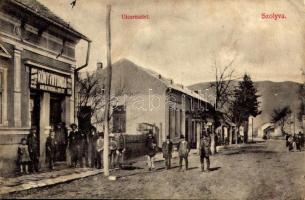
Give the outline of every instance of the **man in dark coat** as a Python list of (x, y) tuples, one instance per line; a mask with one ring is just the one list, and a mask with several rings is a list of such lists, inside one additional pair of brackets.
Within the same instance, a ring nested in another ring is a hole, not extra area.
[(38, 142), (37, 131), (35, 127), (32, 127), (30, 133), (27, 138), (28, 144), (28, 150), (30, 155), (31, 161), (31, 171), (34, 172), (38, 172), (39, 170), (39, 146)]
[(50, 134), (46, 141), (46, 160), (48, 163), (49, 169), (53, 170), (54, 169), (54, 165), (56, 153), (56, 147), (57, 143), (55, 139), (55, 133), (52, 129), (50, 133)]
[(188, 140), (187, 142), (184, 135), (181, 135), (180, 138), (181, 139), (177, 146), (177, 148), (179, 156), (179, 171), (183, 170), (182, 169), (182, 163), (184, 159), (185, 161), (185, 167), (187, 171), (188, 169), (188, 155), (190, 151), (190, 146), (188, 142)]
[(88, 166), (88, 137), (87, 137), (89, 130), (80, 130), (78, 131), (79, 135), (78, 139), (78, 143), (80, 150), (79, 158), (80, 166), (83, 167), (84, 167), (84, 159), (85, 161), (85, 165)]
[(95, 167), (97, 163), (96, 150), (96, 142), (99, 136), (98, 135), (96, 128), (93, 125), (92, 127), (91, 125), (90, 130), (88, 137), (88, 154), (90, 167), (92, 167), (93, 169), (94, 165)]
[(124, 153), (126, 150), (126, 143), (124, 135), (123, 135), (121, 130), (119, 130), (118, 136), (116, 138), (118, 147), (117, 149), (116, 164), (118, 164), (119, 168), (121, 168), (123, 164), (124, 160)]
[(200, 147), (199, 151), (200, 157), (201, 167), (202, 173), (204, 170), (204, 160), (206, 160), (207, 166), (207, 171), (211, 170), (210, 169), (210, 161), (209, 157), (211, 153), (211, 140), (210, 135), (209, 135), (204, 131), (203, 130), (203, 135), (200, 142)]
[(165, 161), (166, 169), (170, 169), (171, 167), (171, 162), (172, 154), (173, 144), (171, 140), (170, 141), (170, 136), (168, 135), (166, 139), (167, 140), (163, 142), (162, 146), (163, 156), (165, 159)]
[(70, 125), (71, 129), (72, 129), (69, 134), (68, 138), (69, 144), (69, 150), (71, 158), (71, 165), (72, 167), (76, 167), (77, 166), (77, 162), (79, 162), (80, 152), (80, 148), (78, 143), (79, 139), (79, 134), (77, 130), (77, 125), (73, 123), (73, 124)]
[(56, 154), (55, 159), (58, 161), (62, 161), (66, 160), (66, 156), (67, 138), (67, 131), (65, 125), (64, 127), (64, 123), (61, 122), (57, 124), (56, 125), (54, 129), (55, 134), (56, 148)]
[(146, 140), (147, 156), (147, 163), (149, 170), (150, 171), (155, 168), (154, 163), (154, 157), (156, 153), (156, 151), (157, 145), (155, 137), (153, 135), (152, 131), (149, 131), (148, 136)]

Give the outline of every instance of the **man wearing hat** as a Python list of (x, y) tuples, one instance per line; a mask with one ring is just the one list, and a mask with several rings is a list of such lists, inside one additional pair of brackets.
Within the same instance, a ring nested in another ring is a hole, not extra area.
[(115, 136), (112, 132), (110, 135), (109, 133), (109, 140), (110, 138), (109, 147), (109, 154), (110, 166), (111, 168), (115, 168), (116, 154), (118, 147), (117, 141), (115, 140)]
[(79, 138), (79, 134), (77, 130), (77, 125), (74, 123), (73, 122), (70, 126), (72, 130), (70, 132), (68, 137), (69, 145), (69, 150), (71, 158), (71, 165), (72, 167), (76, 167), (78, 162), (80, 161), (80, 153)]
[(167, 140), (163, 142), (162, 147), (163, 154), (163, 158), (165, 158), (165, 161), (166, 169), (170, 169), (171, 165), (171, 161), (172, 155), (173, 144), (171, 140), (170, 141), (170, 136), (168, 135), (166, 139)]
[(116, 163), (119, 167), (120, 168), (122, 167), (124, 160), (124, 153), (126, 149), (126, 144), (124, 135), (122, 133), (121, 129), (120, 129), (118, 134), (116, 138), (115, 138), (117, 142), (118, 146), (117, 150)]
[(36, 127), (32, 127), (30, 131), (30, 133), (27, 138), (28, 144), (28, 149), (31, 160), (31, 171), (34, 172), (38, 172), (39, 168), (39, 146), (38, 142), (37, 131)]
[(148, 136), (146, 140), (147, 156), (147, 163), (149, 170), (150, 171), (155, 168), (154, 163), (154, 155), (155, 157), (157, 145), (155, 137), (153, 135), (152, 131), (150, 130), (148, 134)]
[(179, 171), (183, 170), (182, 169), (182, 163), (184, 159), (185, 161), (185, 167), (187, 171), (188, 169), (188, 155), (190, 151), (190, 147), (189, 143), (185, 140), (185, 136), (183, 135), (181, 135), (180, 138), (181, 139), (177, 146), (177, 148), (179, 156)]
[(209, 134), (208, 135), (206, 131), (203, 131), (202, 136), (200, 143), (200, 147), (199, 151), (200, 157), (201, 167), (201, 171), (204, 172), (204, 160), (206, 160), (207, 166), (207, 171), (211, 170), (210, 169), (210, 159), (209, 157), (211, 153), (211, 138)]

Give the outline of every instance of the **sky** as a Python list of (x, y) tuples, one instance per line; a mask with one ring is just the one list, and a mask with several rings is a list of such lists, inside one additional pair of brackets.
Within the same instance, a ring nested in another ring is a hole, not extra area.
[[(218, 68), (222, 69), (231, 62), (235, 78), (240, 78), (244, 73), (248, 73), (254, 81), (270, 80), (275, 81), (295, 81), (300, 82), (304, 81), (300, 70), (305, 68), (305, 1), (301, 0), (148, 0), (144, 1), (138, 0), (77, 0), (74, 8), (69, 4), (74, 0), (38, 0), (56, 14), (92, 40), (92, 45), (89, 65), (86, 70), (91, 71), (96, 69), (96, 62), (103, 62), (106, 67), (106, 4), (112, 4), (111, 21), (112, 49), (112, 61), (114, 62), (122, 58), (126, 58), (143, 67), (149, 68), (171, 79), (176, 83), (187, 85), (215, 80), (215, 63)], [(76, 58), (79, 66), (85, 62), (86, 48), (86, 43), (81, 41), (77, 47)], [(127, 20), (122, 19), (122, 14), (133, 15), (149, 15), (149, 19)], [(269, 14), (285, 14), (285, 19), (262, 19), (262, 13)]]

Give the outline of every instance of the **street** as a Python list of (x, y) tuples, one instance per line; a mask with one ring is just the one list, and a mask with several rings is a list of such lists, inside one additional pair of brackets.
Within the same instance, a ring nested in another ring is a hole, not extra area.
[(305, 161), (305, 152), (287, 152), (284, 140), (270, 140), (269, 141), (245, 145), (235, 148), (226, 149), (216, 155), (211, 157), (211, 165), (212, 171), (208, 173), (201, 173), (199, 167), (199, 159), (197, 155), (193, 154), (190, 158), (190, 171), (178, 172), (178, 158), (174, 159), (172, 170), (165, 170), (163, 161), (156, 164), (157, 170), (150, 172), (144, 167), (144, 162), (140, 162), (131, 169), (112, 172), (111, 174), (118, 177), (116, 181), (107, 180), (102, 174), (51, 187), (28, 192), (24, 192), (7, 196), (9, 198), (154, 198), (191, 199), (195, 198), (206, 199), (292, 199), (299, 199), (305, 196), (305, 169), (304, 165)]

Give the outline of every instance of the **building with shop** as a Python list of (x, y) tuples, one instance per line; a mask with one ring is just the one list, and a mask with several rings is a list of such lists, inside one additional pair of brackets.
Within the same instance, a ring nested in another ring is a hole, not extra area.
[[(195, 91), (192, 91), (182, 85), (175, 84), (172, 80), (165, 78), (162, 75), (148, 69), (141, 67), (126, 59), (122, 59), (113, 64), (112, 75), (112, 89), (111, 94), (114, 99), (112, 103), (113, 107), (112, 120), (112, 131), (115, 133), (122, 131), (126, 135), (127, 139), (130, 143), (130, 147), (139, 146), (139, 142), (129, 138), (143, 138), (149, 130), (153, 131), (157, 139), (159, 148), (168, 134), (174, 142), (178, 142), (181, 133), (186, 136), (187, 140), (191, 142), (193, 149), (199, 144), (200, 134), (204, 128), (213, 127), (213, 115), (214, 111), (213, 102), (209, 102)], [(106, 73), (106, 69), (99, 68), (97, 73), (103, 87)]]
[(40, 163), (44, 165), (45, 149), (45, 141), (52, 126), (61, 122), (67, 125), (75, 121), (74, 114), (74, 74), (76, 68), (75, 51), (75, 47), (81, 39), (90, 42), (88, 38), (77, 31), (36, 0), (2, 0), (0, 4), (0, 110), (0, 170), (1, 174), (9, 172), (16, 168), (16, 153), (18, 144), (21, 138), (26, 137), (31, 127), (33, 126), (37, 127), (40, 146)]

